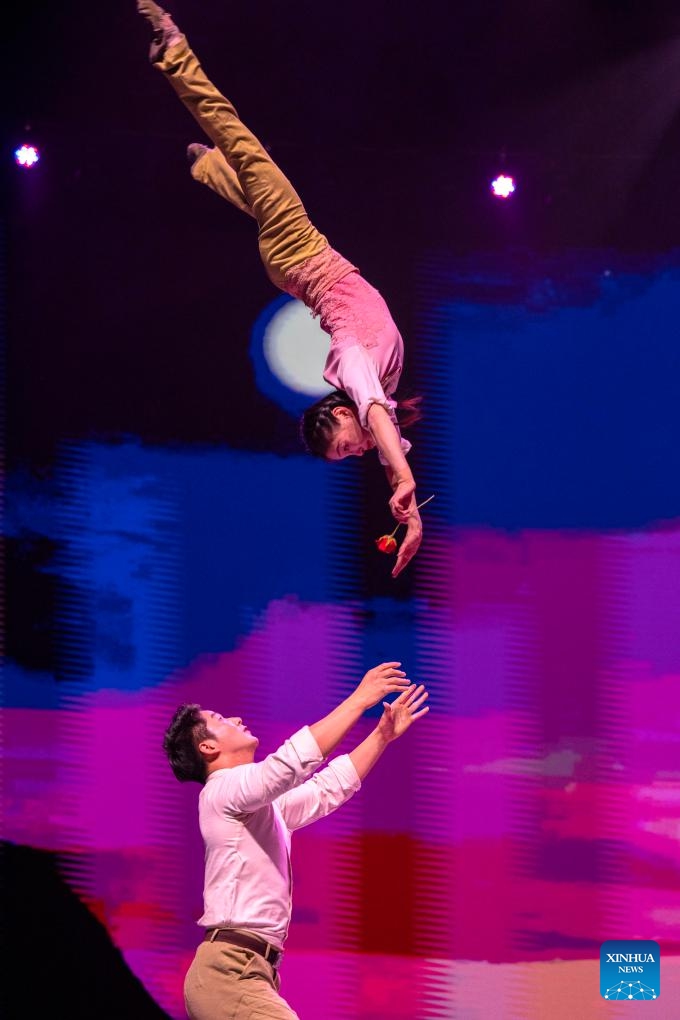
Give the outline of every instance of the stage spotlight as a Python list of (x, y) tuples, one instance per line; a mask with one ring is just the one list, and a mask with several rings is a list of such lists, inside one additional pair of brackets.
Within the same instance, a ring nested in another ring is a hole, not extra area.
[(512, 177), (504, 174), (499, 174), (491, 183), (491, 191), (495, 197), (506, 199), (512, 195), (516, 189), (515, 181)]
[(33, 145), (24, 144), (15, 150), (14, 155), (16, 164), (24, 168), (30, 168), (36, 164), (40, 158), (39, 150)]

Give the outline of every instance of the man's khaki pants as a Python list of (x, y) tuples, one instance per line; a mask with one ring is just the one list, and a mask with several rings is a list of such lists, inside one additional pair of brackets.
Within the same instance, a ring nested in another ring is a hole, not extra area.
[(184, 990), (186, 1011), (191, 1020), (299, 1020), (298, 1016), (278, 993), (280, 979), (270, 964), (257, 953), (219, 941), (200, 943), (185, 979)]

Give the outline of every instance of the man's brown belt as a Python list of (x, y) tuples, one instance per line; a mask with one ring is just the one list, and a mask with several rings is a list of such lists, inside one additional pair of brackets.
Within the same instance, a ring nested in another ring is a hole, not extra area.
[(257, 953), (270, 963), (272, 967), (276, 968), (280, 962), (283, 952), (275, 948), (264, 940), (249, 936), (241, 932), (230, 929), (213, 928), (206, 930), (204, 941), (223, 941), (244, 948), (249, 949)]

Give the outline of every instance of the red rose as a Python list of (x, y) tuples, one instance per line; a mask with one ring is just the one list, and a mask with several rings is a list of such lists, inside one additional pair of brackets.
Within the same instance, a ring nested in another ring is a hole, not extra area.
[[(397, 542), (394, 536), (401, 524), (397, 524), (393, 531), (390, 535), (383, 535), (374, 541), (379, 551), (388, 554), (392, 554), (396, 552), (397, 548)], [(418, 511), (423, 506), (428, 503), (434, 498), (434, 494), (417, 506)]]
[(382, 552), (388, 554), (396, 552), (397, 546), (397, 540), (391, 535), (384, 535), (375, 540), (377, 548)]

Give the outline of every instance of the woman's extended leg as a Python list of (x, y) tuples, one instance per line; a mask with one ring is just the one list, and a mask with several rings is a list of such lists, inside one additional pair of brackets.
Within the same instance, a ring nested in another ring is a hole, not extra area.
[[(151, 54), (154, 65), (164, 73), (182, 101), (234, 171), (247, 205), (256, 219), (259, 227), (258, 242), (263, 263), (272, 282), (283, 290), (286, 271), (328, 247), (328, 241), (311, 223), (299, 197), (286, 177), (269, 156), (259, 141), (240, 120), (234, 107), (208, 79), (191, 49), (168, 15), (151, 0), (138, 0), (138, 8), (157, 29), (162, 24), (167, 43), (155, 42)], [(196, 175), (207, 155), (196, 162)], [(233, 201), (232, 196), (215, 187), (216, 191)], [(214, 174), (212, 180), (205, 180), (213, 188)], [(216, 169), (213, 162), (207, 169)]]
[(220, 149), (214, 147), (210, 148), (199, 143), (191, 143), (186, 150), (191, 163), (191, 175), (195, 180), (208, 186), (219, 195), (229, 201), (244, 212), (251, 216), (255, 215), (247, 202), (236, 173), (226, 160)]

